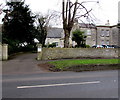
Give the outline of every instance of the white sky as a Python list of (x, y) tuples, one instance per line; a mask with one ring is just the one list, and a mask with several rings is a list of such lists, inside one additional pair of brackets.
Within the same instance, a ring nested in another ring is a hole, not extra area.
[[(120, 1), (120, 0), (78, 0), (79, 2), (86, 1), (99, 1), (99, 4), (98, 4), (94, 2), (92, 2), (86, 3), (86, 7), (89, 9), (92, 8), (93, 10), (92, 12), (94, 15), (98, 20), (97, 19), (96, 24), (99, 24), (104, 25), (107, 21), (108, 20), (110, 21), (110, 25), (114, 25), (117, 24), (118, 20), (118, 1)], [(46, 13), (49, 11), (47, 10), (52, 10), (61, 11), (62, 0), (25, 0), (25, 4), (28, 4), (30, 9), (31, 9), (32, 12), (37, 12)], [(5, 0), (0, 0), (0, 3), (7, 1)], [(74, 2), (76, 0), (70, 0)]]

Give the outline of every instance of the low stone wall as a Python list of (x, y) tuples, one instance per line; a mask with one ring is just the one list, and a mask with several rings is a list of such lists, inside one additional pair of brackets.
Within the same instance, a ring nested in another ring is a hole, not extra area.
[(110, 48), (43, 48), (41, 53), (39, 53), (43, 55), (42, 56), (41, 60), (45, 60), (58, 59), (73, 58), (84, 58), (82, 57), (87, 58), (99, 58), (97, 57), (102, 58), (118, 58), (120, 56), (119, 51), (118, 49)]
[(2, 60), (2, 45), (0, 43), (0, 60)]
[(0, 60), (7, 60), (8, 58), (8, 45), (6, 44), (2, 44), (4, 45), (0, 44)]

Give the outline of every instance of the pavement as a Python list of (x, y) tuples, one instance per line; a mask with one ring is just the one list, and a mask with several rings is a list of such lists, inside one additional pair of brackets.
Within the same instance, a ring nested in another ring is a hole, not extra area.
[(10, 59), (6, 61), (3, 61), (2, 64), (2, 73), (3, 75), (6, 74), (4, 75), (9, 74), (22, 74), (37, 73), (44, 73), (49, 72), (43, 68), (37, 65), (39, 64), (47, 62), (45, 61), (38, 61), (36, 60), (37, 54), (38, 53), (22, 53), (14, 56)]

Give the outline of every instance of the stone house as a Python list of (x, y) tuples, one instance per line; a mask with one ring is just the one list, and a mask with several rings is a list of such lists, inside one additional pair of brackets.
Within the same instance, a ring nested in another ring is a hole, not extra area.
[[(73, 45), (73, 48), (76, 44), (76, 42), (74, 41), (72, 41), (72, 32), (76, 30), (76, 29), (80, 29), (81, 31), (85, 31), (84, 32), (87, 37), (86, 40), (86, 44), (91, 46), (96, 44), (96, 29), (95, 25), (91, 24), (86, 24), (80, 23), (82, 24), (76, 24), (76, 22), (70, 34), (69, 43), (71, 48)], [(64, 30), (61, 28), (50, 28), (48, 31), (48, 33), (45, 44), (47, 45), (48, 44), (56, 43), (57, 47), (64, 47)]]
[(97, 35), (96, 38), (97, 36), (96, 40), (98, 41), (96, 41), (98, 45), (118, 45), (118, 35), (119, 37), (117, 25), (111, 26), (107, 25), (103, 25), (101, 26), (96, 26), (97, 30), (97, 34), (95, 35)]
[(47, 45), (54, 43), (56, 44), (56, 47), (62, 47), (60, 48), (64, 47), (64, 33), (62, 28), (49, 28), (48, 31), (47, 37), (45, 43)]
[(86, 37), (87, 36), (86, 40), (86, 44), (91, 46), (96, 45), (120, 45), (118, 44), (119, 40), (118, 42), (119, 37), (120, 37), (118, 33), (118, 29), (117, 25), (110, 26), (109, 24), (96, 26), (97, 25), (92, 24), (88, 24), (80, 23), (79, 25), (79, 29), (85, 32)]
[[(79, 30), (84, 31), (85, 35), (87, 35), (86, 42), (86, 44), (91, 46), (96, 44), (96, 29), (95, 25), (91, 24), (82, 24), (84, 23), (78, 24), (76, 22), (70, 34), (69, 43), (71, 48), (73, 45), (73, 48), (76, 44), (76, 42), (74, 41), (72, 41), (72, 32), (76, 30), (77, 29), (81, 29)], [(52, 28), (48, 29), (48, 33), (47, 36), (45, 43), (46, 45), (54, 43), (56, 43), (56, 47), (62, 47), (60, 48), (64, 47), (64, 30), (61, 28)]]
[[(84, 31), (85, 35), (87, 36), (86, 40), (86, 44), (90, 46), (97, 45), (119, 45), (118, 42), (118, 37), (119, 37), (117, 25), (112, 26), (108, 25), (101, 25), (97, 26), (93, 24), (89, 24), (79, 23), (80, 24), (75, 24), (70, 35), (69, 42), (70, 42), (70, 46), (74, 46), (77, 44), (73, 41), (72, 40), (72, 32), (77, 29), (81, 29), (79, 30)], [(48, 30), (48, 34), (46, 40), (46, 44), (52, 44), (53, 42), (56, 43), (57, 47), (64, 47), (64, 32), (62, 28), (52, 28)]]
[[(45, 45), (50, 45), (48, 44), (56, 43), (56, 47), (60, 47), (63, 48), (64, 46), (64, 32), (63, 28), (57, 28), (53, 27), (55, 28), (50, 28), (48, 29), (48, 33), (46, 38)], [(70, 46), (71, 47), (76, 45), (77, 44), (73, 41), (72, 40), (72, 32), (77, 29), (79, 28), (77, 24), (75, 24), (70, 34), (69, 42)]]

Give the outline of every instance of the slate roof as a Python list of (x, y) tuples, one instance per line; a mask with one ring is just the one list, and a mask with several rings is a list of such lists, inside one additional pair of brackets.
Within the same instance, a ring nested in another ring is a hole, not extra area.
[(97, 27), (93, 24), (90, 24), (80, 23), (80, 28), (95, 28)]
[(61, 34), (63, 30), (62, 28), (50, 28), (48, 29), (47, 38), (61, 38)]

